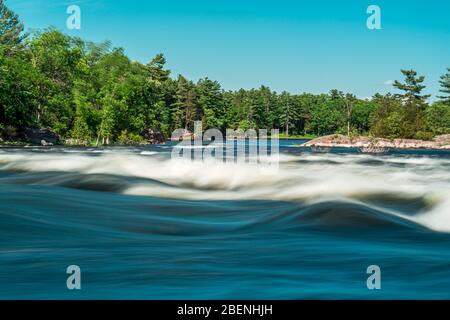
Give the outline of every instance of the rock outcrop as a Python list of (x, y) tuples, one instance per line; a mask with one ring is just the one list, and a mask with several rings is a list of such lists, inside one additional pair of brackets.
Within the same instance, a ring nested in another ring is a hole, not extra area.
[(396, 139), (392, 140), (381, 138), (372, 138), (360, 136), (358, 137), (348, 137), (343, 135), (335, 134), (333, 135), (326, 136), (311, 140), (303, 145), (305, 147), (328, 147), (351, 148), (366, 148), (370, 147), (385, 148), (410, 149), (443, 149), (450, 150), (450, 135), (444, 135), (438, 136), (432, 141), (428, 141), (412, 139)]
[(28, 128), (22, 131), (20, 135), (22, 140), (29, 143), (36, 145), (42, 145), (47, 146), (52, 145), (59, 144), (61, 140), (60, 136), (49, 129), (38, 129)]
[(150, 144), (161, 144), (165, 142), (165, 140), (164, 136), (159, 130), (155, 129), (146, 129), (141, 132), (141, 136)]

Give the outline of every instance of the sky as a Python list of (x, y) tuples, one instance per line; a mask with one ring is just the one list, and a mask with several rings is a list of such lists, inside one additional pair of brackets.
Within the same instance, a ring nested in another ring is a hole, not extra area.
[[(399, 69), (413, 69), (426, 76), (427, 94), (439, 95), (439, 78), (450, 65), (450, 0), (411, 1), (399, 0), (269, 0), (77, 0), (6, 0), (6, 4), (19, 14), (27, 29), (33, 31), (53, 26), (66, 33), (96, 42), (111, 40), (114, 46), (123, 47), (130, 58), (146, 63), (159, 52), (164, 53), (173, 76), (181, 74), (194, 81), (204, 77), (219, 81), (225, 90), (246, 89), (267, 85), (276, 91), (323, 93), (336, 89), (356, 94), (359, 98), (367, 98), (376, 93), (396, 92), (391, 85), (394, 79), (403, 79)], [(67, 7), (74, 4), (81, 8), (81, 30), (67, 30)], [(381, 10), (381, 30), (368, 30), (366, 23), (369, 16), (366, 9), (371, 5), (377, 5)]]

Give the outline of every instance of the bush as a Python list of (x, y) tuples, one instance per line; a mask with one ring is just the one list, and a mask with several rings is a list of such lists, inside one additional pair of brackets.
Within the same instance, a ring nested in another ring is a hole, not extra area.
[(13, 127), (9, 125), (6, 125), (0, 124), (0, 138), (4, 140), (13, 140), (17, 138), (17, 130)]
[(250, 129), (255, 129), (256, 127), (255, 123), (252, 121), (246, 120), (242, 120), (239, 124), (239, 129), (242, 129), (244, 132)]
[(385, 126), (385, 136), (389, 139), (393, 139), (398, 138), (402, 136), (402, 127), (404, 123), (403, 118), (401, 114), (397, 112), (392, 112), (385, 120), (384, 122)]
[(436, 135), (449, 134), (450, 132), (450, 107), (440, 102), (438, 102), (427, 108), (426, 113), (426, 122), (429, 129), (431, 131)]
[(370, 120), (371, 125), (370, 134), (375, 137), (379, 137), (392, 139), (400, 137), (402, 132), (402, 127), (403, 119), (402, 115), (403, 107), (399, 101), (393, 97), (389, 96), (385, 96), (377, 99), (376, 101), (377, 107), (371, 115)]
[(128, 130), (123, 130), (119, 136), (117, 140), (120, 144), (140, 144), (145, 142), (144, 138), (137, 134), (126, 131)]
[(415, 136), (416, 139), (422, 140), (429, 141), (433, 140), (434, 136), (433, 132), (425, 131), (418, 131)]

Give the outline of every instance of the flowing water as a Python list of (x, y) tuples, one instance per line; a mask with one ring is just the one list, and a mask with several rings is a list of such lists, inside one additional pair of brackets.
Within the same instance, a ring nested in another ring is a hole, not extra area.
[[(295, 146), (302, 141), (281, 141), (278, 170), (263, 172), (264, 163), (216, 163), (170, 159), (173, 144), (145, 147), (119, 147), (99, 149), (79, 148), (0, 148), (0, 298), (7, 299), (354, 299), (450, 299), (450, 153), (442, 151), (394, 151), (387, 155), (360, 154), (353, 150), (333, 150), (328, 153), (316, 153)], [(66, 286), (66, 267), (77, 264), (81, 269), (82, 290), (69, 291)], [(381, 267), (381, 290), (368, 290), (366, 283), (370, 264)]]

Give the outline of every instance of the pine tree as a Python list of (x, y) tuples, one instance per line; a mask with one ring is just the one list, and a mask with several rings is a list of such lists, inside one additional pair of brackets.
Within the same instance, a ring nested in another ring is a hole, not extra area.
[(23, 40), (28, 36), (24, 32), (24, 26), (20, 21), (18, 15), (8, 8), (4, 2), (4, 0), (0, 0), (0, 47), (5, 47), (5, 52), (9, 55), (22, 48)]
[(163, 54), (160, 53), (155, 56), (146, 66), (146, 68), (150, 74), (151, 78), (156, 81), (163, 82), (167, 80), (170, 74), (170, 70), (165, 70), (164, 67), (166, 63), (166, 60)]
[(200, 120), (197, 116), (198, 112), (197, 93), (196, 95), (195, 85), (180, 75), (177, 82), (176, 102), (172, 106), (172, 111), (175, 117), (175, 126), (179, 128), (184, 127), (185, 131), (188, 131), (192, 126), (193, 121)]
[(450, 106), (450, 68), (446, 68), (448, 72), (440, 77), (441, 80), (439, 82), (442, 88), (440, 91), (440, 92), (444, 93), (444, 95), (439, 97), (445, 104)]
[(206, 129), (214, 128), (217, 129), (223, 129), (224, 122), (224, 103), (223, 92), (220, 85), (217, 81), (213, 81), (207, 78), (203, 79), (200, 79), (197, 84), (197, 88), (199, 108), (202, 114), (203, 122), (203, 128)]
[(422, 85), (425, 79), (425, 76), (417, 76), (417, 72), (413, 70), (400, 70), (405, 77), (405, 83), (402, 83), (396, 80), (393, 85), (396, 88), (405, 92), (402, 97), (408, 101), (409, 103), (413, 103), (417, 101), (420, 102), (425, 102), (431, 95), (421, 95), (422, 90), (427, 86)]
[(289, 135), (289, 131), (290, 127), (294, 126), (295, 122), (300, 118), (297, 106), (294, 103), (294, 99), (290, 94), (286, 92), (282, 92), (279, 98), (279, 104), (280, 108), (279, 108), (281, 112), (279, 116), (280, 118), (281, 124), (285, 129), (285, 134), (287, 138)]

